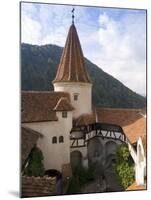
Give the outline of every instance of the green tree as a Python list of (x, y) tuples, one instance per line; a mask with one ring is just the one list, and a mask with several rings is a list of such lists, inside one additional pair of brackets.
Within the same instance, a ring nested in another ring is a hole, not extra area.
[(87, 169), (86, 169), (80, 165), (76, 167), (73, 171), (73, 175), (69, 182), (68, 191), (67, 189), (67, 194), (81, 193), (80, 192), (80, 188), (86, 184), (87, 183), (93, 180), (94, 180), (94, 167), (92, 166)]
[(45, 172), (44, 166), (43, 163), (43, 156), (42, 152), (39, 148), (35, 147), (32, 150), (31, 155), (30, 153), (29, 163), (25, 170), (25, 175), (30, 176), (43, 176)]
[(132, 159), (129, 152), (128, 147), (127, 145), (123, 145), (123, 144), (119, 146), (117, 150), (117, 161), (115, 167), (116, 172), (118, 176), (119, 180), (121, 184), (124, 188), (125, 189), (134, 182), (134, 174), (135, 176), (134, 169), (134, 163), (133, 165)]

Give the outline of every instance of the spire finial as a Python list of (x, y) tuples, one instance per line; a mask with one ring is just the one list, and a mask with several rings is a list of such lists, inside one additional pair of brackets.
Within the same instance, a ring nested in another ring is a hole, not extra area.
[(72, 24), (74, 24), (74, 14), (75, 8), (73, 6), (72, 13)]

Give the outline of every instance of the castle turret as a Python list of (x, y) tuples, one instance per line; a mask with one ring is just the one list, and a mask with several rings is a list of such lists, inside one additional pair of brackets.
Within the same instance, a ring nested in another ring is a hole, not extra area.
[(72, 21), (72, 25), (70, 27), (65, 45), (60, 61), (56, 75), (56, 76), (53, 82), (55, 92), (56, 91), (61, 91), (68, 92), (70, 95), (72, 104), (75, 109), (73, 113), (73, 117), (76, 118), (80, 116), (82, 114), (88, 114), (92, 113), (92, 84), (89, 76), (85, 66), (84, 58), (79, 39), (76, 28), (73, 21)]

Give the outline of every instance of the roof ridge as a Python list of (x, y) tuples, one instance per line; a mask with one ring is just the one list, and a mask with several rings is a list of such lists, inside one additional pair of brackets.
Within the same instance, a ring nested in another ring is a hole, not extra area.
[(74, 109), (69, 100), (67, 97), (61, 97), (56, 104), (53, 109), (55, 111), (64, 111), (62, 110), (70, 111)]
[(56, 105), (55, 105), (53, 110), (55, 110), (56, 107), (60, 104), (62, 100), (67, 100), (67, 101), (69, 100), (65, 97), (59, 97), (61, 98), (57, 101)]

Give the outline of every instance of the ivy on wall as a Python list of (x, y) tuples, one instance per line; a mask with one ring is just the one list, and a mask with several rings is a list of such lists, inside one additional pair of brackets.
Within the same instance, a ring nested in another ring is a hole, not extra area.
[(135, 175), (134, 166), (131, 156), (129, 152), (128, 146), (123, 144), (121, 145), (117, 148), (117, 161), (115, 165), (115, 170), (119, 179), (119, 180), (121, 184), (124, 188), (124, 189), (128, 189), (126, 188), (133, 183), (135, 179)]

